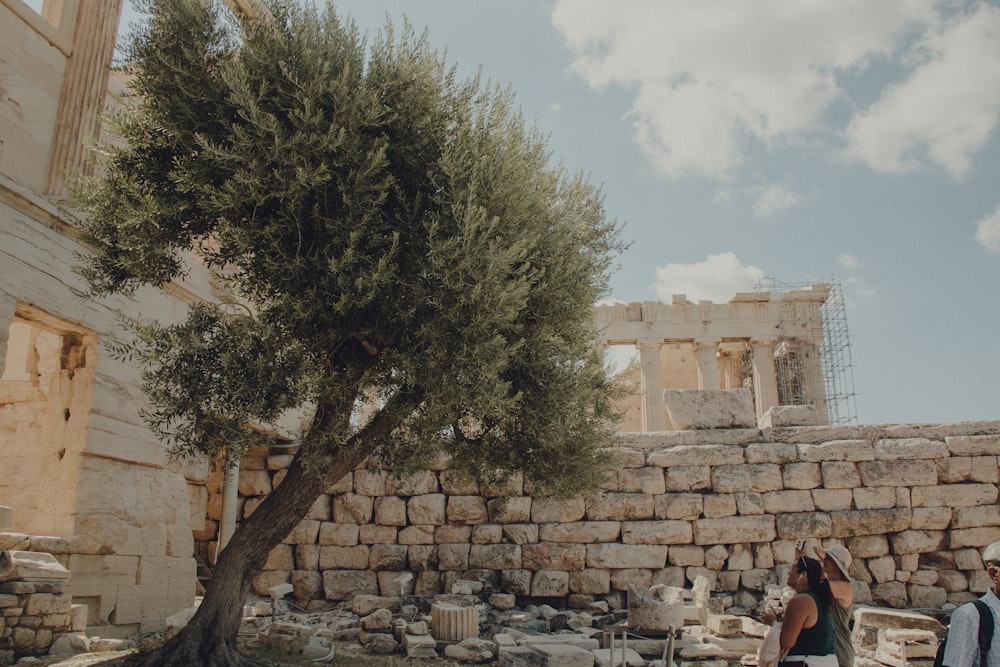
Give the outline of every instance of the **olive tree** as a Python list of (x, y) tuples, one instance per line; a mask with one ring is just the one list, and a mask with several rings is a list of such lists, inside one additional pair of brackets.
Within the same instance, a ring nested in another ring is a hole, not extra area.
[(256, 664), (235, 648), (242, 606), (268, 554), (294, 527), (328, 486), (371, 457), (399, 472), (413, 471), (432, 456), (448, 455), (454, 468), (487, 481), (523, 472), (534, 492), (568, 495), (596, 488), (609, 467), (608, 436), (613, 427), (612, 388), (596, 346), (590, 307), (605, 292), (612, 263), (621, 246), (619, 226), (606, 220), (600, 190), (553, 162), (545, 138), (520, 115), (511, 92), (474, 77), (462, 80), (412, 28), (386, 29), (371, 40), (335, 12), (275, 3), (261, 17), (232, 17), (224, 7), (199, 0), (153, 0), (149, 17), (125, 48), (132, 93), (130, 108), (112, 119), (122, 143), (104, 147), (103, 175), (79, 188), (87, 253), (79, 267), (94, 298), (167, 284), (185, 274), (193, 260), (205, 263), (232, 298), (223, 303), (193, 303), (181, 322), (129, 321), (132, 333), (116, 350), (141, 362), (150, 407), (143, 417), (176, 455), (206, 455), (236, 461), (249, 445), (266, 445), (281, 436), (275, 425), (300, 414), (296, 454), (283, 481), (240, 526), (220, 554), (203, 602), (189, 626), (144, 661), (155, 666)]

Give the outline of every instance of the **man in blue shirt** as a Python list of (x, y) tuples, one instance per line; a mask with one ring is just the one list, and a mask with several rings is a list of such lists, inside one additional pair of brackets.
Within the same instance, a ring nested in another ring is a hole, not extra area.
[[(952, 615), (943, 660), (944, 667), (978, 667), (982, 664), (979, 646), (979, 610), (972, 603), (966, 603), (957, 608)], [(983, 553), (983, 560), (992, 585), (980, 599), (987, 604), (993, 614), (994, 637), (987, 655), (986, 665), (993, 666), (1000, 665), (1000, 540), (988, 546)]]

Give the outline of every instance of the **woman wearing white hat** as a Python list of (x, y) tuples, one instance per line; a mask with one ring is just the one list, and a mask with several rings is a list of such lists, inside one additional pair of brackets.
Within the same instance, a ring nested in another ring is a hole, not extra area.
[(853, 608), (853, 588), (849, 575), (849, 567), (852, 561), (852, 556), (846, 547), (840, 544), (831, 546), (825, 550), (817, 547), (815, 551), (822, 563), (824, 573), (828, 581), (834, 598), (831, 613), (835, 635), (835, 650), (839, 667), (853, 667), (855, 656), (851, 636), (850, 622)]

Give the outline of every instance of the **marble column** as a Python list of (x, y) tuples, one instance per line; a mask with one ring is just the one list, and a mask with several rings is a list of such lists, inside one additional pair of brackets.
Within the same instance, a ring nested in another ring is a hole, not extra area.
[(80, 0), (66, 4), (63, 16), (75, 18), (71, 52), (65, 67), (58, 111), (49, 160), (46, 194), (61, 196), (65, 190), (64, 177), (93, 174), (93, 161), (88, 158), (86, 143), (98, 139), (100, 132), (100, 118), (106, 97), (111, 63), (123, 0)]
[(769, 408), (779, 405), (777, 384), (773, 354), (774, 339), (760, 340), (751, 340), (751, 344), (753, 359), (753, 379), (756, 413), (758, 418), (764, 414)]
[(720, 389), (720, 378), (718, 358), (718, 351), (719, 339), (695, 339), (693, 345), (696, 358), (698, 375), (698, 389)]
[(640, 354), (641, 387), (642, 395), (642, 429), (645, 432), (666, 430), (666, 419), (663, 392), (664, 388), (661, 355), (661, 351), (663, 344), (662, 340), (637, 341), (636, 346)]

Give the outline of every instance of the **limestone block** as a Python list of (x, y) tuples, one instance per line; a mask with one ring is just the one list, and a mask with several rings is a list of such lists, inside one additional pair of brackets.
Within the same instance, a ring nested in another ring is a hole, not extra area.
[(733, 516), (737, 515), (737, 506), (735, 494), (724, 494), (723, 493), (706, 495), (703, 502), (703, 514), (705, 518), (715, 518)]
[(823, 486), (827, 489), (853, 489), (861, 485), (861, 478), (855, 463), (847, 461), (825, 461), (820, 464)]
[(288, 544), (278, 544), (271, 550), (265, 563), (262, 569), (267, 570), (290, 570), (294, 569), (293, 547)]
[(710, 466), (745, 463), (744, 448), (740, 446), (704, 444), (700, 445), (677, 445), (651, 451), (647, 457), (647, 465), (665, 468), (672, 468), (676, 466), (695, 465), (705, 465)]
[(270, 474), (265, 470), (241, 470), (239, 474), (238, 488), (241, 496), (263, 496), (269, 494), (272, 489)]
[(377, 577), (380, 594), (387, 597), (392, 596), (398, 596), (413, 595), (416, 583), (416, 578), (412, 572), (395, 570), (377, 571)]
[(446, 517), (448, 522), (462, 524), (472, 524), (485, 523), (488, 519), (486, 508), (486, 499), (479, 496), (450, 496), (447, 501)]
[(446, 522), (446, 503), (447, 499), (445, 495), (436, 493), (411, 497), (406, 502), (406, 514), (411, 524), (441, 525)]
[(897, 496), (896, 489), (891, 487), (882, 487), (868, 488), (864, 487), (855, 489), (853, 491), (855, 508), (859, 510), (880, 509), (891, 508), (897, 506)]
[(637, 468), (620, 468), (610, 484), (612, 490), (622, 492), (635, 492), (653, 495), (665, 493), (664, 469), (657, 467), (641, 467)]
[(830, 537), (846, 538), (861, 535), (884, 535), (888, 533), (901, 531), (910, 527), (911, 510), (907, 508), (893, 508), (891, 509), (844, 511), (831, 512), (832, 528)]
[(487, 501), (487, 512), (490, 522), (500, 524), (524, 523), (530, 521), (532, 500), (529, 496), (518, 496), (516, 497), (494, 498)]
[(545, 498), (533, 499), (531, 511), (531, 522), (540, 524), (545, 523), (570, 522), (582, 520), (586, 513), (586, 504), (583, 498), (565, 500)]
[(652, 570), (644, 568), (624, 568), (611, 570), (611, 574), (610, 583), (612, 590), (621, 591), (627, 590), (629, 586), (634, 585), (646, 589), (652, 586)]
[[(327, 495), (334, 496), (340, 494), (354, 492), (354, 478), (352, 474), (346, 474), (336, 481), (328, 485), (324, 490)], [(272, 484), (275, 484), (274, 479), (272, 479)]]
[(696, 545), (727, 544), (753, 542), (771, 542), (777, 535), (775, 526), (774, 515), (695, 520), (693, 525), (694, 541)]
[(377, 578), (374, 572), (353, 570), (327, 570), (322, 573), (324, 594), (325, 599), (338, 601), (343, 600), (353, 600), (356, 595), (363, 594), (378, 595), (378, 585)]
[(764, 513), (780, 515), (790, 511), (803, 512), (812, 512), (815, 508), (812, 491), (807, 490), (785, 490), (765, 493), (761, 495)]
[(693, 566), (702, 566), (705, 562), (705, 553), (703, 547), (691, 545), (675, 545), (670, 548), (668, 554), (668, 560), (671, 565), (682, 567)]
[(313, 600), (322, 599), (324, 594), (322, 575), (319, 571), (311, 570), (296, 570), (291, 572), (291, 584), (293, 585), (295, 597), (299, 600)]
[(35, 593), (27, 596), (24, 613), (30, 616), (42, 616), (56, 614), (68, 614), (71, 606), (71, 596), (63, 594)]
[(531, 584), (530, 595), (537, 597), (565, 597), (569, 592), (569, 573), (563, 571), (547, 570), (541, 571), (541, 570), (534, 573)]
[(474, 478), (455, 470), (444, 470), (439, 475), (439, 481), (442, 493), (449, 495), (479, 495), (479, 487), (478, 483)]
[(818, 426), (823, 422), (817, 407), (810, 405), (799, 405), (797, 406), (776, 406), (769, 409), (758, 419), (757, 426), (762, 429), (771, 428), (797, 426)]
[(526, 544), (521, 547), (522, 567), (529, 570), (557, 570), (573, 572), (583, 570), (587, 559), (587, 547), (583, 544), (576, 544), (557, 542), (540, 542), (532, 544)]
[(364, 570), (368, 568), (369, 562), (370, 546), (362, 545), (344, 547), (338, 546), (320, 546), (319, 561), (319, 569), (324, 570)]
[(777, 464), (726, 464), (714, 467), (711, 472), (712, 488), (715, 493), (728, 493), (754, 491), (763, 492), (780, 490), (784, 488), (781, 469)]
[(796, 463), (789, 463), (783, 466), (783, 484), (786, 489), (812, 489), (821, 486), (823, 482), (819, 464), (808, 462), (800, 462)]
[(945, 438), (946, 445), (952, 456), (971, 456), (990, 455), (995, 456), (1000, 455), (1000, 435), (995, 435), (965, 436), (954, 436)]
[(499, 544), (502, 540), (503, 532), (501, 526), (496, 524), (481, 524), (472, 527), (471, 540), (472, 544)]
[(395, 544), (375, 544), (370, 547), (369, 554), (369, 568), (376, 570), (402, 570), (406, 568), (407, 560), (407, 546)]
[(684, 623), (684, 589), (662, 586), (648, 588), (632, 584), (628, 586), (628, 623), (630, 628), (659, 632), (681, 627)]
[(503, 535), (506, 540), (512, 543), (521, 545), (535, 543), (540, 540), (540, 527), (535, 524), (525, 523), (523, 524), (505, 524), (503, 527)]
[(516, 596), (505, 593), (494, 593), (489, 596), (488, 601), (491, 606), (497, 609), (508, 610), (516, 608)]
[(943, 588), (936, 586), (927, 586), (908, 584), (907, 589), (910, 600), (910, 606), (917, 608), (939, 608), (947, 602), (947, 593)]
[(998, 472), (996, 462), (998, 457), (990, 456), (977, 456), (975, 457), (952, 457), (948, 459), (939, 459), (935, 461), (938, 472), (938, 483), (944, 483), (977, 482), (982, 483), (998, 483)]
[(945, 507), (930, 507), (928, 508), (912, 508), (912, 515), (911, 528), (915, 529), (936, 530), (942, 530), (947, 529), (952, 520), (953, 509)]
[(840, 488), (836, 489), (816, 489), (812, 490), (813, 501), (817, 510), (829, 512), (840, 510), (847, 510), (851, 509), (853, 501), (853, 494), (851, 488)]
[[(651, 585), (664, 585), (678, 587), (684, 587), (687, 581), (686, 576), (686, 568), (682, 567), (668, 567), (654, 571)], [(673, 547), (670, 551), (672, 552), (677, 547)]]
[(922, 486), (914, 487), (911, 491), (911, 496), (913, 507), (933, 506), (956, 507), (965, 507), (994, 504), (997, 502), (997, 486), (990, 484), (947, 484), (938, 486)]
[(876, 459), (873, 445), (867, 439), (855, 439), (851, 440), (835, 440), (814, 444), (799, 444), (799, 457), (801, 461), (813, 462), (842, 461), (870, 461)]
[(677, 520), (691, 520), (697, 518), (702, 515), (705, 495), (695, 493), (668, 493), (654, 498), (654, 514), (656, 519)]
[(926, 438), (914, 437), (916, 438), (884, 439), (877, 440), (874, 445), (876, 459), (885, 460), (906, 459), (910, 460), (919, 459), (930, 459), (947, 458), (950, 453), (945, 443), (939, 440), (933, 440)]
[(931, 459), (913, 457), (913, 459), (895, 460), (878, 460), (858, 463), (857, 467), (864, 485), (874, 487), (885, 487), (937, 485), (937, 464)]
[(784, 464), (798, 461), (798, 449), (796, 445), (792, 443), (776, 442), (767, 442), (763, 443), (753, 443), (746, 446), (745, 451), (745, 455), (746, 463), (754, 464), (767, 463)]
[(956, 570), (943, 570), (938, 573), (938, 579), (937, 584), (941, 586), (947, 593), (950, 593), (968, 590), (969, 583), (968, 578), (964, 573)]
[(364, 469), (355, 469), (353, 476), (353, 481), (354, 493), (365, 496), (372, 497), (377, 497), (389, 495), (387, 491), (387, 480), (390, 474), (387, 470), (371, 469), (366, 468)]
[(467, 544), (440, 544), (438, 548), (438, 555), (441, 570), (448, 571), (448, 570), (461, 571), (467, 570), (469, 566), (469, 557), (471, 545)]
[(740, 572), (740, 584), (744, 589), (757, 592), (764, 592), (770, 587), (778, 585), (777, 577), (773, 568), (753, 568)]
[(21, 533), (4, 532), (0, 534), (0, 550), (27, 551), (31, 548), (31, 540), (28, 535)]
[(765, 513), (763, 502), (763, 494), (756, 492), (735, 493), (737, 508), (737, 513), (743, 515), (760, 515)]
[(626, 521), (621, 524), (621, 541), (626, 544), (690, 544), (694, 540), (691, 525), (688, 521)]
[(435, 527), (434, 535), (436, 544), (455, 543), (467, 543), (471, 541), (472, 526), (441, 525)]
[(359, 545), (359, 539), (360, 529), (359, 525), (354, 523), (344, 524), (328, 522), (321, 522), (320, 529), (318, 535), (318, 541), (319, 545), (340, 546), (342, 547)]
[(666, 563), (667, 547), (655, 545), (632, 545), (612, 543), (587, 545), (586, 566), (594, 568), (663, 568)]
[[(68, 582), (71, 576), (69, 571), (50, 553), (9, 550), (0, 552), (0, 581), (22, 580), (32, 582)], [(130, 583), (134, 583), (134, 576), (135, 570), (133, 569)]]
[(401, 498), (390, 496), (379, 497), (374, 500), (374, 511), (375, 523), (384, 526), (405, 526), (407, 523), (407, 501)]
[(952, 527), (960, 529), (987, 526), (1000, 526), (1000, 508), (996, 505), (980, 505), (980, 506), (956, 508), (951, 512), (952, 518)]
[(665, 491), (672, 492), (681, 492), (706, 490), (711, 488), (711, 468), (707, 465), (681, 465), (665, 469)]
[(610, 589), (610, 570), (597, 568), (589, 568), (578, 571), (570, 572), (568, 583), (569, 591), (575, 593), (601, 595), (609, 593)]
[(894, 580), (895, 576), (895, 562), (893, 558), (889, 556), (869, 559), (866, 564), (875, 582), (879, 583), (883, 583)]
[(330, 521), (330, 497), (324, 493), (321, 493), (312, 504), (304, 518), (309, 519), (317, 519), (320, 521)]
[(926, 586), (932, 586), (938, 583), (939, 573), (935, 570), (922, 569), (912, 572), (908, 583), (913, 585)]
[(408, 561), (409, 569), (418, 572), (422, 572), (428, 570), (436, 570), (438, 567), (438, 547), (431, 545), (423, 545), (415, 544), (408, 547)]
[(945, 531), (913, 530), (904, 530), (890, 537), (893, 553), (897, 554), (920, 553), (926, 553), (936, 551), (944, 547), (947, 537)]
[(1000, 528), (992, 526), (986, 527), (963, 529), (954, 529), (949, 532), (949, 545), (951, 549), (960, 549), (966, 547), (983, 547), (996, 541), (1000, 540)]
[(402, 639), (402, 643), (408, 659), (427, 658), (437, 658), (436, 645), (435, 639), (429, 635), (417, 635), (408, 633), (404, 633)]
[(589, 520), (594, 521), (608, 520), (619, 521), (631, 519), (652, 519), (654, 515), (654, 501), (652, 496), (640, 493), (627, 493), (606, 492), (590, 497), (586, 500), (587, 506), (586, 515)]
[(735, 428), (752, 428), (757, 425), (751, 397), (749, 391), (745, 389), (726, 390), (718, 389), (705, 389), (701, 390), (664, 390), (664, 402), (667, 415), (676, 430), (730, 429)]
[(398, 478), (390, 474), (386, 479), (386, 495), (395, 496), (411, 496), (431, 494), (440, 492), (437, 475), (433, 470), (421, 470), (402, 478)]
[(321, 522), (316, 520), (302, 519), (282, 541), (287, 544), (312, 544), (317, 542)]
[(577, 521), (561, 523), (544, 523), (539, 526), (539, 539), (544, 542), (592, 543), (617, 541), (620, 534), (622, 524), (618, 521)]
[(480, 494), (488, 498), (511, 497), (515, 497), (523, 495), (524, 491), (524, 478), (523, 473), (518, 472), (513, 474), (506, 478), (501, 480), (483, 480), (480, 484)]
[(421, 544), (424, 545), (430, 545), (434, 544), (434, 526), (426, 525), (412, 525), (399, 530), (396, 541), (400, 544), (411, 545)]
[(359, 542), (362, 544), (395, 544), (397, 541), (397, 527), (393, 526), (369, 524), (360, 525), (359, 532)]
[(523, 569), (501, 571), (501, 589), (509, 593), (516, 595), (528, 595), (530, 591), (531, 582), (533, 575), (532, 571)]
[(513, 544), (493, 544), (483, 545), (475, 544), (470, 547), (469, 562), (469, 567), (473, 568), (499, 570), (520, 568), (522, 561), (522, 546)]
[(337, 523), (350, 523), (365, 524), (372, 522), (374, 502), (372, 498), (364, 495), (352, 493), (345, 493), (334, 497), (332, 513), (333, 521)]

